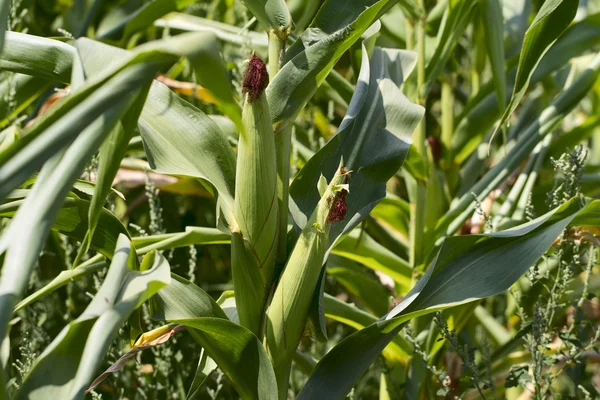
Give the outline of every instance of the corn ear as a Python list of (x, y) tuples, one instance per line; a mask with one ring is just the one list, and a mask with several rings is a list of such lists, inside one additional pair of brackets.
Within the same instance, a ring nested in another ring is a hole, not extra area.
[(240, 135), (238, 147), (234, 209), (234, 220), (232, 224), (232, 269), (237, 308), (241, 324), (260, 336), (265, 300), (269, 291), (274, 269), (274, 259), (276, 248), (278, 210), (276, 164), (274, 136), (267, 100), (264, 91), (268, 78), (265, 64), (258, 56), (252, 55), (243, 82), (245, 101), (242, 114), (242, 122), (244, 130)]
[(267, 347), (274, 366), (279, 385), (287, 385), (279, 380), (279, 371), (283, 371), (287, 368), (304, 330), (310, 305), (312, 301), (314, 292), (317, 286), (326, 254), (330, 246), (329, 239), (330, 225), (345, 218), (346, 206), (345, 200), (349, 187), (347, 181), (348, 171), (340, 165), (340, 167), (328, 186), (323, 176), (319, 182), (318, 189), (321, 195), (321, 199), (298, 239), (284, 270), (275, 291), (267, 313), (266, 332)]

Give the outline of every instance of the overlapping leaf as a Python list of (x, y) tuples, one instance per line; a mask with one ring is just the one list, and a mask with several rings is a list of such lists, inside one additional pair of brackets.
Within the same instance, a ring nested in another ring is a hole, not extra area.
[(95, 375), (104, 358), (106, 352), (121, 325), (126, 321), (132, 311), (170, 282), (169, 265), (165, 258), (154, 253), (147, 255), (153, 260), (151, 269), (143, 272), (133, 271), (137, 262), (134, 250), (125, 236), (120, 236), (116, 252), (105, 280), (95, 297), (80, 317), (68, 324), (35, 362), (31, 371), (19, 389), (15, 399), (81, 398)]
[(426, 273), (406, 297), (388, 314), (372, 325), (353, 334), (342, 341), (327, 354), (319, 363), (297, 398), (301, 400), (324, 396), (330, 399), (342, 399), (356, 381), (397, 333), (404, 323), (414, 317), (497, 294), (507, 290), (550, 246), (579, 212), (595, 214), (600, 204), (597, 200), (589, 204), (581, 198), (575, 198), (564, 205), (531, 222), (506, 231), (489, 234), (451, 237), (446, 240)]
[(277, 399), (277, 387), (272, 365), (260, 341), (247, 329), (229, 320), (225, 313), (207, 293), (192, 283), (174, 275), (172, 283), (151, 300), (154, 318), (186, 326), (192, 335), (229, 378), (241, 397), (245, 399)]
[(361, 72), (355, 93), (350, 104), (346, 115), (335, 136), (310, 159), (294, 180), (290, 188), (291, 202), (290, 207), (296, 226), (303, 228), (320, 198), (317, 186), (321, 174), (328, 179), (332, 178), (341, 161), (346, 168), (352, 171), (350, 181), (350, 190), (346, 200), (348, 207), (345, 219), (331, 227), (329, 243), (334, 244), (340, 235), (350, 230), (368, 214), (378, 201), (385, 197), (385, 182), (399, 169), (407, 154), (411, 141), (410, 137), (423, 114), (423, 108), (412, 103), (402, 94), (398, 87), (414, 67), (415, 61), (413, 53), (404, 51), (375, 48), (370, 60), (363, 46), (363, 54)]
[(319, 10), (310, 26), (290, 48), (285, 55), (285, 65), (275, 77), (271, 77), (272, 81), (267, 89), (272, 119), (275, 124), (285, 120), (293, 121), (299, 112), (314, 94), (331, 70), (336, 62), (351, 45), (359, 39), (369, 26), (394, 4), (398, 0), (358, 0), (344, 3), (344, 10), (340, 10), (339, 2), (334, 0), (326, 0)]
[(496, 131), (497, 132), (504, 123), (516, 109), (526, 92), (533, 73), (540, 62), (543, 56), (573, 20), (577, 11), (579, 0), (547, 0), (543, 4), (537, 15), (525, 34), (525, 39), (521, 50), (514, 89), (510, 102), (503, 115)]

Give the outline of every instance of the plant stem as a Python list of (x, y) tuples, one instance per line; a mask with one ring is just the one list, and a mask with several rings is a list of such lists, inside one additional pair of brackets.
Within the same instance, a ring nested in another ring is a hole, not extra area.
[(281, 30), (271, 29), (268, 35), (269, 39), (268, 48), (268, 68), (269, 78), (272, 80), (279, 71), (285, 50), (287, 38), (287, 34)]
[(288, 220), (290, 167), (291, 140), (293, 123), (290, 123), (275, 135), (276, 156), (277, 164), (277, 178), (278, 208), (279, 214), (278, 225), (278, 232), (277, 251), (275, 260), (277, 264), (285, 264), (287, 257), (287, 236)]
[[(416, 180), (413, 182), (414, 188), (412, 191), (411, 206), (410, 239), (411, 237), (410, 260), (413, 269), (422, 262), (423, 237), (425, 228), (426, 196), (427, 189), (426, 182)], [(425, 105), (425, 95), (423, 91), (425, 80), (425, 21), (426, 17), (424, 13), (416, 24), (418, 57), (417, 62), (417, 99), (419, 104)], [(428, 156), (425, 144), (426, 134), (426, 129), (425, 118), (423, 118), (419, 124), (416, 131), (414, 143), (415, 148), (423, 160), (426, 161)], [(424, 0), (420, 0), (419, 4), (424, 11)]]
[[(284, 264), (287, 258), (287, 237), (288, 215), (289, 191), (290, 169), (291, 138), (293, 123), (289, 122), (285, 125), (275, 129), (275, 138), (277, 173), (278, 213), (278, 234), (276, 258), (276, 264)], [(272, 29), (269, 33), (269, 53), (268, 70), (270, 79), (273, 79), (281, 67), (288, 34), (288, 30), (278, 30)]]
[(445, 165), (446, 169), (450, 167), (451, 157), (452, 156), (450, 151), (454, 125), (454, 118), (453, 114), (454, 108), (454, 95), (453, 91), (454, 81), (452, 74), (448, 78), (443, 80), (441, 90), (441, 117), (442, 121), (441, 132), (441, 141), (443, 146)]

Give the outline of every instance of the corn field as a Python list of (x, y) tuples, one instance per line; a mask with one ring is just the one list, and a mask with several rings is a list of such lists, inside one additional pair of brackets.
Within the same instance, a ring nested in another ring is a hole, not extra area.
[(394, 399), (600, 399), (600, 0), (0, 0), (0, 399), (255, 399), (259, 400)]

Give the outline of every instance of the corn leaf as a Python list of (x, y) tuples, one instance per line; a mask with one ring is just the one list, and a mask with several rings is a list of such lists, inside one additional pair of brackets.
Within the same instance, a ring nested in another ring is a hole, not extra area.
[(335, 243), (338, 237), (358, 224), (385, 195), (385, 183), (400, 167), (406, 156), (411, 141), (410, 137), (423, 114), (423, 108), (412, 103), (402, 94), (398, 87), (408, 75), (414, 66), (414, 57), (412, 53), (404, 51), (375, 48), (370, 60), (363, 46), (362, 66), (358, 84), (345, 118), (337, 132), (322, 149), (313, 156), (295, 178), (290, 188), (290, 209), (296, 225), (303, 229), (320, 198), (317, 188), (317, 183), (321, 175), (331, 180), (341, 160), (344, 166), (352, 172), (350, 178), (350, 189), (346, 201), (348, 208), (345, 219), (333, 225), (329, 234), (331, 246)]
[(292, 22), (290, 13), (284, 0), (244, 0), (244, 3), (266, 31), (273, 29), (278, 30), (290, 27)]
[(152, 268), (144, 272), (133, 271), (137, 262), (134, 250), (125, 236), (120, 236), (116, 252), (105, 280), (93, 300), (80, 317), (66, 326), (34, 363), (31, 371), (21, 386), (15, 398), (22, 399), (73, 398), (83, 398), (85, 390), (93, 379), (104, 358), (106, 352), (121, 326), (135, 309), (170, 282), (169, 264), (163, 256), (152, 254), (147, 256), (152, 260)]
[(506, 100), (506, 81), (505, 66), (504, 43), (504, 30), (501, 0), (482, 0), (481, 9), (482, 23), (485, 33), (486, 49), (492, 69), (494, 84), (499, 104), (503, 107)]
[(222, 309), (218, 305), (207, 293), (192, 283), (173, 274), (172, 283), (151, 300), (153, 318), (186, 326), (193, 337), (205, 350), (229, 378), (241, 397), (245, 399), (277, 399), (277, 392), (274, 372), (268, 357), (260, 341), (247, 329), (229, 320)]
[[(332, 349), (319, 363), (297, 398), (301, 400), (322, 396), (332, 399), (342, 399), (366, 369), (395, 336), (404, 323), (415, 317), (501, 293), (509, 288), (552, 244), (578, 213), (585, 209), (587, 202), (579, 198), (575, 198), (562, 206), (529, 223), (511, 229), (490, 234), (461, 236), (447, 238), (426, 273), (406, 297), (387, 315), (371, 325), (349, 336)], [(591, 206), (595, 210), (599, 206), (597, 201)]]
[(424, 88), (419, 88), (423, 93), (427, 93), (445, 66), (454, 48), (458, 42), (458, 38), (461, 37), (474, 13), (475, 7), (479, 1), (469, 0), (450, 0), (448, 3), (448, 8), (442, 21), (438, 34), (434, 53), (428, 63), (425, 70), (426, 79)]
[(0, 70), (11, 71), (59, 82), (66, 83), (70, 82), (73, 59), (75, 52), (74, 47), (59, 41), (16, 32), (7, 32), (5, 40), (4, 47), (0, 61)]
[(285, 120), (292, 121), (306, 104), (326, 78), (336, 62), (351, 45), (359, 39), (366, 29), (397, 1), (391, 0), (358, 0), (345, 3), (342, 11), (337, 0), (326, 0), (315, 17), (310, 26), (290, 48), (285, 55), (284, 66), (272, 80), (267, 90), (269, 103), (271, 108), (271, 118), (275, 124)]
[(128, 15), (116, 25), (107, 30), (98, 32), (99, 38), (106, 39), (120, 39), (123, 43), (135, 33), (151, 26), (154, 21), (171, 12), (181, 10), (187, 6), (195, 2), (197, 0), (155, 0), (142, 6), (132, 13)]
[(378, 279), (367, 274), (365, 270), (349, 260), (341, 257), (332, 255), (328, 258), (327, 267), (327, 274), (332, 277), (343, 286), (350, 295), (361, 303), (375, 315), (380, 316), (384, 315), (389, 309), (391, 292), (383, 286)]
[(516, 79), (511, 99), (494, 134), (497, 132), (504, 123), (512, 114), (519, 104), (528, 88), (532, 75), (546, 52), (569, 25), (575, 17), (578, 8), (579, 0), (549, 0), (544, 2), (541, 8), (526, 33), (518, 64)]

